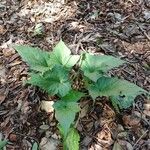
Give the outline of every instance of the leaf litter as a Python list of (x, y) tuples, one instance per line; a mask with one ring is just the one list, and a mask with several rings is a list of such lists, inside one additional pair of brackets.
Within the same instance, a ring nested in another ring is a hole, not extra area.
[[(149, 70), (150, 66), (150, 52), (149, 39), (150, 35), (149, 28), (149, 1), (132, 0), (127, 2), (116, 0), (112, 2), (105, 0), (100, 1), (96, 0), (89, 1), (81, 0), (64, 3), (59, 2), (55, 0), (53, 2), (37, 1), (33, 1), (27, 0), (19, 2), (18, 0), (12, 1), (1, 1), (0, 8), (1, 13), (0, 28), (0, 34), (2, 34), (0, 41), (0, 89), (1, 93), (0, 100), (0, 128), (2, 135), (13, 143), (6, 145), (7, 149), (15, 149), (17, 150), (31, 148), (35, 140), (40, 143), (45, 136), (45, 132), (51, 132), (50, 135), (53, 136), (57, 133), (56, 122), (54, 118), (50, 103), (50, 108), (39, 109), (39, 104), (44, 101), (45, 102), (49, 100), (48, 96), (44, 93), (35, 88), (28, 86), (22, 86), (22, 82), (29, 77), (27, 75), (28, 66), (20, 60), (18, 56), (10, 46), (12, 44), (27, 44), (33, 46), (39, 47), (48, 51), (61, 37), (72, 49), (77, 54), (84, 50), (89, 52), (98, 53), (110, 54), (114, 56), (119, 56), (128, 61), (129, 63), (118, 69), (114, 70), (109, 74), (116, 75), (120, 78), (126, 79), (150, 91), (150, 74)], [(90, 150), (111, 149), (138, 149), (149, 149), (150, 134), (149, 129), (150, 125), (149, 120), (149, 100), (142, 96), (137, 98), (133, 107), (118, 114), (112, 109), (112, 105), (106, 99), (102, 99), (96, 102), (92, 108), (91, 99), (85, 99), (85, 105), (78, 123), (77, 127), (81, 134), (80, 149)], [(40, 36), (34, 34), (34, 28), (38, 23), (43, 23), (45, 30)], [(50, 125), (44, 132), (39, 130), (42, 125)], [(51, 147), (55, 142), (55, 140), (51, 140)], [(52, 6), (58, 9), (54, 9), (48, 6)], [(56, 99), (52, 97), (51, 101)], [(27, 16), (22, 14), (28, 13)], [(61, 148), (61, 145), (57, 146)], [(18, 139), (16, 143), (16, 138)]]

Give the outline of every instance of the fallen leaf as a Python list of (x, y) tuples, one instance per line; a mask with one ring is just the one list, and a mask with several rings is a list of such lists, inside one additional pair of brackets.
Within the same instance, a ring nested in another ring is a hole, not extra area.
[(148, 102), (144, 104), (144, 109), (143, 113), (148, 116), (150, 116), (150, 101), (146, 101)]
[[(119, 145), (121, 145), (121, 147), (123, 147), (128, 150), (133, 150), (133, 146), (127, 141), (123, 140), (118, 140)], [(123, 149), (124, 148), (122, 148), (122, 149)]]
[[(95, 144), (91, 145), (91, 146), (88, 150), (103, 150), (103, 147), (102, 149), (101, 145), (93, 143)], [(86, 148), (83, 150), (87, 150), (88, 149)], [(105, 148), (105, 150), (106, 150), (106, 149)]]
[(47, 138), (45, 137), (41, 139), (40, 146), (40, 150), (57, 150), (58, 148), (59, 141), (53, 138)]
[(89, 105), (87, 104), (81, 109), (80, 114), (80, 118), (82, 118), (86, 116), (89, 108)]
[(112, 138), (110, 129), (106, 126), (108, 125), (104, 125), (102, 129), (102, 130), (97, 133), (97, 139), (99, 143), (105, 147), (111, 147), (109, 146), (113, 144), (113, 139)]
[[(7, 89), (3, 88), (1, 89), (0, 90), (0, 104), (2, 104), (5, 100), (8, 94), (9, 90), (6, 88)], [(0, 79), (1, 83), (4, 83), (1, 81)]]
[(113, 146), (113, 149), (111, 150), (122, 150), (122, 149), (121, 145), (117, 142), (115, 142)]
[(145, 10), (143, 13), (144, 17), (144, 19), (149, 20), (150, 18), (150, 11), (149, 10)]
[(122, 119), (123, 119), (124, 124), (127, 126), (133, 127), (137, 127), (141, 125), (140, 124), (141, 119), (133, 115), (124, 115)]
[(148, 116), (150, 116), (150, 110), (144, 110), (143, 113)]
[(87, 136), (82, 140), (82, 144), (85, 146), (87, 146), (91, 143), (92, 139), (91, 137)]
[(6, 70), (4, 66), (5, 65), (0, 64), (0, 80), (2, 83), (5, 79), (6, 75)]
[(126, 138), (128, 134), (128, 133), (124, 131), (125, 132), (121, 132), (116, 136), (119, 138)]
[(15, 54), (15, 50), (12, 48), (4, 48), (2, 51), (5, 57), (8, 57), (14, 54)]
[(48, 130), (49, 129), (49, 125), (41, 125), (39, 128), (43, 130)]
[(53, 104), (55, 103), (52, 101), (47, 101), (43, 100), (43, 102), (42, 100), (40, 106), (41, 110), (47, 111), (45, 112), (50, 113), (54, 111)]
[(6, 31), (3, 25), (0, 25), (0, 34), (2, 34)]
[(6, 97), (7, 96), (3, 93), (0, 93), (0, 103), (1, 105), (4, 101)]
[(11, 133), (9, 136), (9, 141), (14, 142), (18, 141), (17, 140), (17, 135), (15, 133)]

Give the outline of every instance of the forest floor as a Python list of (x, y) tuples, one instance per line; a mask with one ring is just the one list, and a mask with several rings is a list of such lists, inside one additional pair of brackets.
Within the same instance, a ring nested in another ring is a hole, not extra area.
[[(136, 84), (150, 92), (150, 0), (144, 0), (74, 0), (66, 2), (62, 0), (12, 0), (1, 0), (0, 3), (0, 139), (8, 139), (10, 143), (6, 147), (7, 150), (31, 150), (34, 143), (40, 144), (42, 150), (46, 147), (51, 150), (61, 149), (61, 144), (57, 145), (61, 139), (57, 128), (57, 124), (53, 112), (47, 113), (41, 109), (41, 102), (48, 100), (47, 95), (43, 93), (36, 88), (31, 86), (23, 86), (23, 82), (27, 77), (28, 66), (21, 60), (19, 56), (11, 46), (14, 44), (27, 44), (31, 46), (36, 46), (47, 51), (51, 51), (52, 47), (61, 39), (69, 46), (73, 53), (79, 54), (83, 51), (95, 53), (101, 53), (120, 57), (129, 63), (120, 68), (113, 70), (112, 73), (118, 76)], [(91, 107), (91, 99), (86, 99), (81, 103), (82, 111), (82, 116), (79, 121), (77, 128), (80, 134), (80, 150), (146, 150), (150, 149), (150, 101), (143, 96), (138, 96), (135, 101), (134, 105), (128, 109), (121, 111), (119, 115), (107, 100), (101, 101), (97, 101), (93, 107)]]

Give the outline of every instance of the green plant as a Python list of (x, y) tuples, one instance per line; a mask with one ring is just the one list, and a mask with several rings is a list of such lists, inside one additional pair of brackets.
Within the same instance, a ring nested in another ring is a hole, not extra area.
[[(60, 41), (54, 48), (52, 52), (45, 52), (37, 48), (33, 48), (28, 46), (16, 46), (14, 47), (21, 56), (23, 60), (27, 62), (31, 69), (30, 77), (27, 83), (39, 87), (45, 91), (51, 96), (55, 95), (58, 99), (53, 106), (55, 110), (55, 116), (59, 123), (58, 126), (63, 139), (64, 150), (79, 150), (79, 135), (75, 127), (74, 123), (76, 116), (76, 114), (80, 111), (79, 102), (80, 99), (85, 96), (90, 96), (95, 101), (97, 97), (107, 96), (111, 101), (113, 106), (119, 111), (119, 109), (127, 108), (132, 105), (136, 96), (142, 93), (146, 93), (148, 92), (134, 84), (124, 80), (121, 80), (116, 77), (110, 77), (107, 73), (108, 71), (125, 63), (123, 60), (111, 56), (101, 55), (94, 55), (86, 53), (80, 55), (72, 55), (70, 51), (63, 41)], [(81, 86), (76, 84), (77, 81), (83, 85)]]
[(0, 140), (0, 150), (4, 150), (2, 149), (7, 145), (8, 141), (6, 140)]

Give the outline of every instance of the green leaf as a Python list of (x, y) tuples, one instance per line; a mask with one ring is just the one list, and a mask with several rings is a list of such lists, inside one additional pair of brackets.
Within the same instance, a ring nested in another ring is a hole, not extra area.
[(80, 137), (78, 132), (75, 128), (71, 128), (69, 132), (65, 141), (65, 144), (67, 148), (67, 150), (79, 150), (79, 145)]
[(84, 75), (93, 81), (96, 82), (98, 78), (100, 78), (103, 74), (112, 69), (115, 67), (118, 67), (124, 63), (124, 61), (118, 58), (112, 57), (114, 56), (100, 55), (91, 55), (87, 53), (85, 56), (85, 61), (84, 59), (81, 65), (81, 69), (84, 73)]
[(49, 60), (50, 56), (51, 55), (47, 52), (45, 52), (38, 48), (32, 48), (34, 47), (19, 45), (21, 46), (17, 45), (19, 46), (14, 46), (14, 47), (19, 54), (25, 62), (29, 63), (28, 64), (31, 68), (32, 69), (36, 71), (42, 72), (46, 71), (50, 69), (50, 67), (47, 62)]
[(77, 102), (80, 98), (84, 96), (84, 93), (78, 92), (80, 91), (71, 90), (68, 94), (61, 98), (61, 100), (68, 102)]
[(53, 65), (57, 64), (62, 65), (68, 68), (70, 68), (76, 64), (80, 57), (79, 55), (71, 55), (71, 51), (70, 50), (65, 44), (62, 40), (54, 47), (53, 51), (50, 55), (50, 57), (49, 64)]
[(79, 112), (80, 109), (77, 103), (75, 102), (67, 102), (60, 100), (56, 102), (55, 103), (53, 106), (55, 110), (55, 116), (57, 120), (58, 120), (62, 131), (61, 131), (64, 135), (65, 138), (68, 133), (69, 129), (71, 125), (74, 121), (76, 113)]
[(1, 150), (6, 146), (8, 141), (6, 140), (0, 140), (0, 150)]
[(134, 97), (142, 93), (146, 93), (148, 92), (144, 90), (136, 85), (125, 80), (121, 80), (117, 78), (106, 77), (102, 76), (104, 77), (99, 78), (95, 84), (93, 84), (89, 85), (89, 92), (93, 99), (94, 99), (99, 96), (119, 96)]
[(111, 150), (123, 150), (123, 149), (120, 144), (116, 141), (113, 146), (113, 149)]
[(114, 108), (115, 108), (118, 113), (120, 112), (119, 109), (125, 109), (129, 107), (133, 104), (135, 97), (136, 96), (125, 96), (127, 97), (123, 96), (114, 96), (110, 97), (111, 102)]
[(27, 82), (27, 83), (37, 86), (49, 93), (51, 95), (60, 94), (58, 95), (64, 96), (69, 92), (71, 88), (71, 83), (70, 85), (68, 71), (63, 68), (64, 67), (59, 66), (55, 66), (53, 69), (46, 72), (42, 75), (41, 74), (37, 74), (33, 73), (32, 72), (31, 77)]
[(38, 150), (38, 146), (37, 142), (34, 142), (33, 147), (32, 145), (32, 150)]

